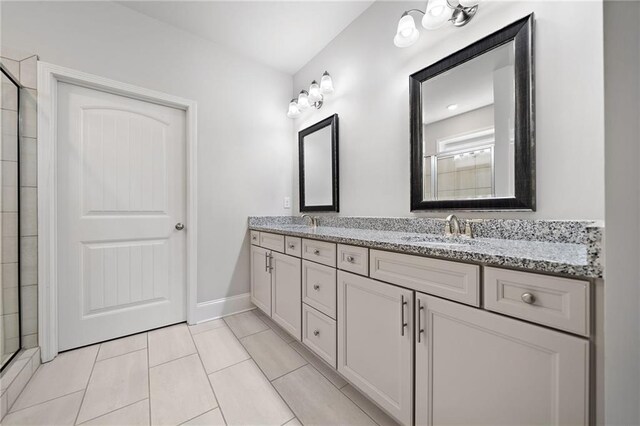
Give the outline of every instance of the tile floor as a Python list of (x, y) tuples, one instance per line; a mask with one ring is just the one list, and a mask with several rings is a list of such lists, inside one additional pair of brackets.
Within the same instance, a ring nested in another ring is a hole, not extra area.
[(259, 311), (255, 310), (192, 326), (181, 324), (64, 353), (38, 369), (8, 414), (2, 421), (2, 425), (180, 425), (396, 425), (394, 421), (352, 387), (331, 368)]

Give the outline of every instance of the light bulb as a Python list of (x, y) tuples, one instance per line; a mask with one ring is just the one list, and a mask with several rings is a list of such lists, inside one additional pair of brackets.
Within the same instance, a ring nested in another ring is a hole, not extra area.
[(320, 90), (322, 94), (329, 94), (334, 92), (333, 81), (332, 83), (332, 78), (329, 73), (325, 70), (321, 79), (320, 86)]
[(480, 3), (480, 0), (459, 0), (459, 4), (464, 7), (469, 8), (476, 6)]
[(447, 0), (429, 0), (427, 6), (425, 13), (422, 19), (422, 26), (426, 29), (432, 30), (440, 27), (446, 23), (451, 17), (453, 11), (447, 4)]
[(458, 108), (458, 104), (451, 104), (447, 106), (447, 109), (451, 111), (453, 111), (457, 109)]
[(295, 118), (299, 116), (300, 115), (300, 111), (295, 98), (290, 101), (288, 110), (287, 115), (290, 118)]
[(308, 99), (311, 104), (315, 103), (321, 100), (322, 100), (322, 95), (320, 90), (320, 86), (318, 84), (315, 80), (310, 84)]
[(310, 107), (308, 96), (308, 92), (304, 90), (302, 90), (299, 95), (298, 98), (297, 104), (300, 110), (303, 111)]
[(396, 46), (401, 48), (410, 46), (416, 42), (419, 36), (419, 33), (415, 26), (414, 18), (405, 12), (399, 21), (396, 34), (394, 38), (394, 43)]

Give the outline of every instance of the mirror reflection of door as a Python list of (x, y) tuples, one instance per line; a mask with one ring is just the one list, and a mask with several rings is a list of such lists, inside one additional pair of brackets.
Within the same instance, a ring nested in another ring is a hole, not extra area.
[(515, 42), (511, 41), (427, 80), (422, 83), (423, 169), (423, 201), (513, 197), (515, 193), (514, 150), (515, 92), (514, 65)]

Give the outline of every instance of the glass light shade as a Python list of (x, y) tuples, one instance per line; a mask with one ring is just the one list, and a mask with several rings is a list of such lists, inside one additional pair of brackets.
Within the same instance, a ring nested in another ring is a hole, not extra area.
[(480, 0), (459, 0), (459, 4), (464, 7), (469, 8), (473, 7), (479, 4), (480, 2)]
[(451, 17), (453, 10), (448, 5), (446, 0), (429, 0), (427, 6), (425, 13), (422, 20), (422, 26), (426, 29), (432, 30), (439, 28), (447, 22)]
[(300, 115), (300, 111), (296, 101), (296, 99), (292, 99), (289, 105), (287, 116), (290, 118), (295, 118), (299, 116)]
[(321, 92), (320, 87), (317, 82), (315, 80), (310, 84), (308, 99), (310, 103), (315, 103), (321, 100), (322, 100), (322, 96)]
[(301, 111), (306, 110), (310, 105), (307, 91), (303, 90), (304, 91), (301, 91), (298, 97), (297, 105)]
[(332, 78), (329, 73), (325, 70), (321, 79), (320, 86), (320, 90), (322, 94), (329, 94), (334, 92), (333, 81), (332, 83)]
[(415, 23), (413, 17), (405, 13), (399, 21), (396, 34), (394, 38), (394, 44), (398, 47), (407, 47), (415, 43), (419, 37), (419, 33), (415, 26)]

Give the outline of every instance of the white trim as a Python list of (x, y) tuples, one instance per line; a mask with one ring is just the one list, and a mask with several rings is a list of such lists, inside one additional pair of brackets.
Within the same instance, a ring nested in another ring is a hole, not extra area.
[(56, 212), (57, 185), (56, 161), (57, 83), (64, 82), (184, 110), (186, 114), (187, 184), (186, 228), (187, 284), (186, 298), (187, 308), (187, 321), (191, 324), (196, 323), (197, 285), (197, 104), (193, 101), (123, 83), (86, 73), (43, 62), (38, 62), (38, 151), (37, 155), (38, 167), (38, 307), (39, 344), (44, 362), (52, 360), (58, 353), (57, 294)]
[(219, 318), (233, 314), (255, 309), (255, 306), (251, 303), (250, 296), (250, 292), (238, 295), (200, 303), (198, 303), (195, 318), (197, 323)]

